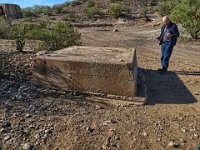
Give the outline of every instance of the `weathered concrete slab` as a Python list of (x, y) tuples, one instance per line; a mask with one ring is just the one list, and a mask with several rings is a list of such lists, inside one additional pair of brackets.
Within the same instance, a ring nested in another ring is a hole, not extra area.
[(22, 14), (20, 6), (15, 4), (0, 4), (0, 15), (5, 15), (5, 17), (9, 17), (20, 18), (22, 17)]
[(39, 84), (54, 88), (65, 90), (67, 91), (72, 90), (79, 91), (83, 93), (89, 93), (97, 95), (104, 96), (110, 98), (114, 98), (128, 100), (133, 100), (136, 95), (137, 91), (137, 78), (138, 71), (137, 64), (136, 49), (126, 49), (106, 47), (85, 47), (81, 46), (79, 47), (72, 47), (56, 51), (49, 54), (45, 54), (36, 58), (33, 68), (33, 75), (36, 80), (36, 84)]

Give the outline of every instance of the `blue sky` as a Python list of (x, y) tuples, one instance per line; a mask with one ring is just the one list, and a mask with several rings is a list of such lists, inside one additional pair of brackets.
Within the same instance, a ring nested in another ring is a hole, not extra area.
[(30, 7), (36, 5), (47, 5), (51, 6), (55, 4), (59, 4), (63, 3), (67, 1), (73, 1), (71, 0), (0, 0), (0, 3), (7, 3), (16, 4), (20, 5), (21, 8)]

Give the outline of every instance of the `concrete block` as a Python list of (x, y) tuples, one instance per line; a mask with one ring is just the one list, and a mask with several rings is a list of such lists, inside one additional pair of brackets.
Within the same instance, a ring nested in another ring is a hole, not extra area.
[(134, 49), (127, 49), (107, 47), (95, 47), (75, 46), (56, 51), (36, 57), (33, 68), (33, 75), (35, 79), (36, 84), (48, 86), (48, 87), (68, 91), (78, 91), (82, 93), (87, 93), (106, 96), (111, 98), (116, 97), (120, 99), (132, 100), (136, 95), (137, 91), (137, 84), (138, 72), (136, 50)]

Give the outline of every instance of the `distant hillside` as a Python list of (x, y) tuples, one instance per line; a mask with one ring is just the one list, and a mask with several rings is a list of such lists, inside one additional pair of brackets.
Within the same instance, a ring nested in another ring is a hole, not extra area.
[[(24, 18), (25, 17), (29, 17), (33, 16), (35, 17), (43, 15), (47, 15), (52, 17), (51, 18), (55, 19), (59, 18), (56, 16), (60, 16), (60, 18), (64, 21), (70, 21), (74, 22), (87, 19), (89, 18), (93, 18), (98, 17), (104, 15), (108, 15), (108, 16), (113, 14), (114, 17), (118, 17), (122, 14), (128, 14), (126, 15), (133, 13), (133, 12), (143, 10), (141, 11), (146, 12), (146, 10), (152, 10), (156, 4), (158, 0), (75, 0), (71, 2), (66, 2), (62, 4), (58, 4), (51, 7), (47, 6), (39, 6), (37, 5), (33, 7), (23, 9)], [(108, 12), (112, 11), (112, 13)]]

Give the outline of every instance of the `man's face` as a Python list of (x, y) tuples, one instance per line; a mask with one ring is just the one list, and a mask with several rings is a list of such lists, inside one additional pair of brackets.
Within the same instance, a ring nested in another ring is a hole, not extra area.
[(163, 25), (168, 25), (169, 23), (169, 19), (168, 18), (164, 18), (163, 21)]

